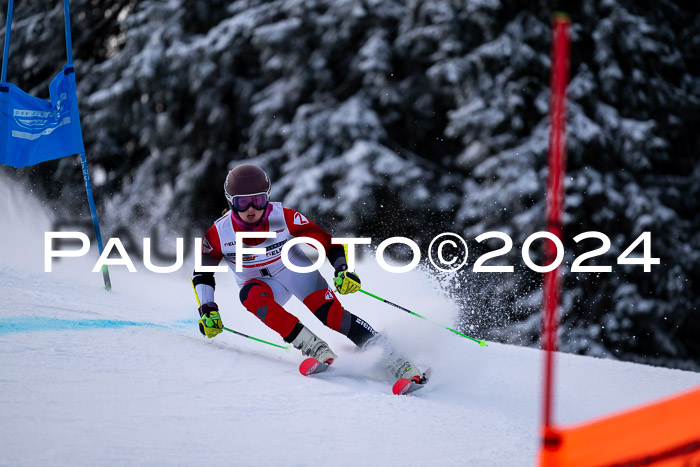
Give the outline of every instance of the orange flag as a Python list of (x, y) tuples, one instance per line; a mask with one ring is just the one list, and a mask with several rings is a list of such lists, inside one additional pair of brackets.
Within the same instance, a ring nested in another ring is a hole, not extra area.
[(694, 467), (700, 466), (700, 386), (694, 390), (677, 396), (578, 426), (563, 428), (552, 427), (545, 430), (540, 455), (540, 465), (544, 467), (575, 466), (620, 466), (631, 467), (636, 466), (669, 467), (673, 466)]

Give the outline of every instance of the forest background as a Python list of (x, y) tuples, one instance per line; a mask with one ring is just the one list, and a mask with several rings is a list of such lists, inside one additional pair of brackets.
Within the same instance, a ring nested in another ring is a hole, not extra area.
[[(426, 254), (430, 239), (442, 232), (456, 232), (469, 242), (469, 263), (459, 273), (437, 275), (440, 291), (459, 303), (458, 328), (482, 339), (539, 346), (541, 276), (525, 266), (519, 252), (527, 236), (544, 229), (552, 7), (549, 2), (516, 0), (240, 0), (231, 2), (220, 0), (72, 0), (71, 7), (73, 50), (83, 133), (104, 237), (132, 238), (128, 250), (139, 254), (141, 237), (157, 234), (164, 238), (200, 236), (226, 205), (221, 190), (227, 170), (240, 162), (256, 163), (268, 171), (273, 183), (272, 197), (312, 218), (335, 236), (371, 236), (374, 245), (397, 234), (416, 240)], [(700, 371), (700, 216), (700, 3), (689, 1), (584, 0), (570, 7), (572, 52), (568, 92), (566, 197), (564, 221), (565, 266), (559, 342), (564, 351)], [(32, 94), (48, 98), (48, 84), (65, 62), (62, 2), (16, 1), (7, 79)], [(71, 157), (23, 169), (1, 168), (54, 210), (56, 229), (92, 231), (78, 158)], [(503, 243), (478, 244), (473, 238), (493, 229), (507, 233), (515, 241), (511, 252), (487, 264), (514, 264), (515, 273), (473, 273), (474, 259)], [(572, 237), (587, 231), (601, 231), (612, 240), (610, 251), (585, 263), (612, 266), (612, 273), (571, 273), (568, 269), (576, 257), (601, 245), (593, 239), (576, 244)], [(616, 265), (616, 259), (643, 231), (651, 231), (651, 253), (661, 261), (646, 273), (641, 266)], [(392, 249), (397, 260), (405, 260), (406, 250)], [(0, 21), (4, 24), (7, 1), (0, 3)], [(541, 264), (541, 256), (533, 246), (533, 259)], [(385, 291), (384, 295), (400, 297), (400, 291)]]

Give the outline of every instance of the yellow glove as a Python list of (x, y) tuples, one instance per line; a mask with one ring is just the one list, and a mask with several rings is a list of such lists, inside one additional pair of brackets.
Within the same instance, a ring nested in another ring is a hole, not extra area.
[(200, 319), (198, 322), (200, 332), (208, 338), (212, 338), (222, 332), (223, 328), (223, 324), (218, 310), (218, 306), (214, 302), (210, 302), (202, 305), (199, 309)]
[(336, 271), (336, 275), (334, 278), (334, 282), (337, 288), (337, 292), (344, 295), (345, 294), (357, 292), (361, 287), (361, 282), (359, 277), (356, 273), (345, 270)]

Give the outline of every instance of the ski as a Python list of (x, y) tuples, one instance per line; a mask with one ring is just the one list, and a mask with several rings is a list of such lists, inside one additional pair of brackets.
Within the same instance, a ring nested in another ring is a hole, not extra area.
[[(392, 388), (392, 393), (395, 395), (404, 395), (409, 394), (425, 386), (431, 375), (432, 370), (429, 368), (419, 377), (417, 376), (412, 379), (402, 378), (396, 381)], [(299, 367), (299, 372), (305, 376), (309, 376), (327, 371), (331, 365), (326, 363), (323, 363), (312, 357), (309, 357), (302, 361)]]
[(307, 376), (318, 373), (326, 371), (330, 366), (331, 364), (323, 363), (312, 357), (310, 357), (303, 360), (299, 367), (299, 370), (302, 375)]
[(421, 377), (416, 376), (412, 379), (402, 378), (395, 382), (392, 388), (392, 393), (395, 395), (405, 395), (415, 391), (422, 388), (426, 384), (430, 377), (432, 372), (431, 368), (428, 368)]

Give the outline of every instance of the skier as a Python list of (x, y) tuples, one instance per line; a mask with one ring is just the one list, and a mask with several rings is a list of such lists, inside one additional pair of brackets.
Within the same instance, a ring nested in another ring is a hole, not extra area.
[[(345, 309), (319, 272), (299, 273), (287, 268), (281, 259), (282, 246), (293, 237), (309, 237), (319, 241), (324, 247), (326, 256), (335, 270), (334, 282), (340, 294), (354, 293), (360, 289), (361, 281), (356, 273), (348, 269), (343, 245), (332, 245), (330, 235), (302, 214), (269, 200), (271, 185), (266, 173), (256, 165), (242, 164), (231, 170), (226, 177), (224, 192), (229, 208), (207, 231), (202, 241), (202, 266), (217, 266), (223, 258), (234, 273), (240, 289), (240, 300), (244, 307), (305, 355), (330, 365), (337, 356), (326, 343), (283, 307), (293, 294), (305, 304), (324, 325), (343, 334), (357, 346), (364, 349), (371, 341), (381, 343), (384, 348), (383, 361), (390, 373), (398, 379), (405, 378), (420, 384), (426, 383), (426, 377), (415, 365), (392, 350), (386, 341), (365, 321)], [(194, 271), (193, 282), (201, 301), (199, 327), (201, 333), (211, 339), (222, 332), (223, 326), (218, 307), (214, 300), (215, 281), (213, 272)], [(236, 232), (275, 232), (275, 238), (243, 239), (246, 248), (265, 248), (265, 254), (243, 254), (242, 272), (236, 272)], [(296, 244), (289, 252), (289, 260), (296, 266), (304, 267), (313, 264)]]

